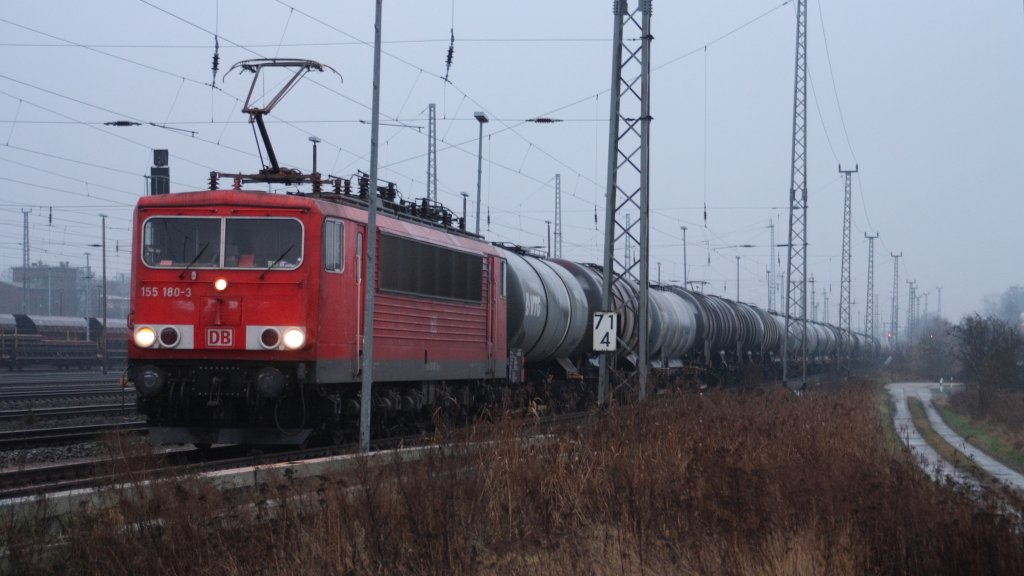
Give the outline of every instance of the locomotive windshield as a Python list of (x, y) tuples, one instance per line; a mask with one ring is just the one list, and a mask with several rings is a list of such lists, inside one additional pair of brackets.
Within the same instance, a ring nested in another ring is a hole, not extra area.
[(295, 269), (301, 264), (303, 252), (302, 225), (298, 220), (290, 218), (262, 218), (170, 217), (151, 217), (144, 223), (142, 259), (147, 266), (161, 268)]

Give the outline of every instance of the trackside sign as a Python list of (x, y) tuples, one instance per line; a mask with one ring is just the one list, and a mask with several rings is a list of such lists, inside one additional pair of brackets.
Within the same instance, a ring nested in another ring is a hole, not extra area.
[(617, 347), (617, 339), (618, 315), (613, 312), (595, 312), (593, 318), (593, 349), (596, 351), (615, 351)]

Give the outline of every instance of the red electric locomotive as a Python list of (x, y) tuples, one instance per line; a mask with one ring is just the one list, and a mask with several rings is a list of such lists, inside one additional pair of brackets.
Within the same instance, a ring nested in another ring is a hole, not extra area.
[[(138, 390), (140, 411), (149, 418), (152, 436), (162, 442), (222, 443), (302, 443), (316, 430), (338, 432), (357, 424), (363, 347), (367, 212), (357, 196), (341, 194), (278, 195), (234, 189), (144, 197), (135, 212), (131, 330), (128, 376)], [(478, 393), (472, 383), (507, 375), (505, 260), (500, 250), (464, 232), (427, 225), (432, 206), (388, 203), (378, 219), (378, 257), (374, 359), (376, 420), (421, 411), (443, 400)]]

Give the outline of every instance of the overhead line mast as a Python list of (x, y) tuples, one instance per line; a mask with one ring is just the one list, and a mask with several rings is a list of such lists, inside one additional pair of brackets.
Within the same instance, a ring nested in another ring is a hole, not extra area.
[(874, 322), (874, 240), (878, 238), (880, 234), (869, 235), (865, 232), (864, 236), (869, 242), (867, 277), (867, 293), (865, 319), (865, 333), (870, 337), (875, 337)]
[[(639, 0), (631, 11), (628, 0), (613, 0), (614, 27), (610, 111), (602, 306), (604, 312), (620, 312), (621, 303), (614, 302), (612, 290), (616, 282), (629, 281), (638, 283), (639, 290), (637, 318), (639, 327), (648, 326), (649, 224), (649, 203), (650, 53), (651, 39), (650, 28), (652, 0)], [(648, 367), (648, 331), (642, 327), (638, 332), (637, 363), (638, 395), (641, 400), (645, 397)], [(605, 403), (608, 395), (614, 352), (605, 352), (600, 355), (598, 402)], [(639, 246), (640, 260), (616, 258), (616, 244), (631, 242)], [(639, 212), (639, 219), (628, 218), (633, 212)]]
[[(852, 174), (857, 173), (860, 167), (856, 164), (854, 170), (843, 170), (840, 164), (839, 172), (844, 175), (845, 180), (844, 203), (844, 215), (841, 273), (839, 316), (839, 329), (852, 333), (851, 314), (851, 207), (852, 185)], [(843, 350), (846, 361), (846, 368), (849, 369), (849, 350)]]
[(430, 202), (438, 203), (437, 182), (437, 157), (436, 134), (436, 106), (433, 102), (428, 105), (428, 156), (427, 179), (427, 197)]
[(797, 18), (793, 122), (792, 157), (790, 199), (787, 285), (786, 290), (786, 312), (785, 329), (786, 335), (783, 339), (783, 383), (789, 386), (789, 343), (791, 339), (797, 341), (801, 367), (799, 388), (806, 384), (807, 362), (807, 279), (806, 274), (807, 252), (807, 192), (806, 171), (807, 149), (806, 137), (807, 39), (806, 31), (807, 17), (806, 0), (797, 0)]
[(907, 326), (906, 330), (908, 343), (913, 344), (916, 335), (917, 307), (917, 284), (915, 280), (907, 280), (909, 293), (908, 297)]
[(892, 346), (894, 348), (898, 345), (899, 339), (899, 259), (903, 256), (901, 251), (899, 254), (891, 253), (893, 260), (894, 269), (893, 276), (893, 290), (890, 327)]

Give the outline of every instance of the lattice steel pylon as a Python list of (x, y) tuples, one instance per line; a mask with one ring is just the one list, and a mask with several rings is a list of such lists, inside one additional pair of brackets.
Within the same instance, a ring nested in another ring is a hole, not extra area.
[(913, 345), (915, 335), (917, 315), (916, 314), (917, 304), (916, 287), (916, 281), (908, 280), (907, 282), (909, 291), (908, 298), (907, 323), (907, 338), (909, 344)]
[[(859, 166), (855, 165), (854, 170), (843, 170), (840, 164), (839, 171), (845, 178), (844, 203), (844, 216), (842, 254), (839, 315), (839, 328), (848, 332), (852, 332), (851, 315), (851, 223), (852, 174), (859, 172)], [(848, 365), (849, 359), (848, 354), (850, 350), (843, 350), (844, 354)]]
[(554, 248), (553, 252), (555, 258), (562, 258), (562, 219), (561, 214), (562, 210), (561, 201), (561, 181), (560, 174), (555, 174), (555, 204), (554, 227)]
[[(610, 101), (608, 167), (606, 201), (602, 311), (616, 311), (623, 304), (613, 298), (613, 287), (622, 282), (635, 282), (638, 286), (637, 326), (646, 327), (648, 323), (649, 229), (649, 152), (650, 98), (651, 0), (640, 0), (630, 10), (628, 0), (613, 0), (614, 25)], [(636, 373), (639, 399), (645, 398), (648, 367), (648, 330), (639, 328), (636, 361)], [(607, 400), (614, 354), (606, 352), (600, 355), (598, 402), (603, 404)], [(632, 262), (616, 257), (616, 246), (625, 243), (629, 239), (639, 246), (640, 259)], [(637, 212), (640, 216), (626, 224), (626, 215)], [(620, 334), (619, 347), (623, 345)]]
[(427, 160), (428, 164), (427, 171), (427, 197), (430, 202), (438, 202), (437, 179), (437, 153), (436, 130), (436, 106), (433, 102), (428, 105), (428, 149)]
[(806, 0), (797, 0), (797, 20), (794, 95), (791, 183), (790, 194), (789, 235), (788, 244), (785, 329), (786, 335), (783, 339), (783, 383), (789, 385), (789, 341), (797, 341), (801, 368), (800, 386), (805, 385), (807, 365), (806, 335), (807, 329), (807, 279), (806, 275), (807, 253), (807, 184), (806, 180), (807, 150), (806, 133), (807, 47), (807, 13)]
[(894, 262), (893, 283), (892, 310), (891, 308), (890, 328), (892, 345), (893, 349), (898, 345), (899, 335), (899, 260), (902, 256), (902, 252), (898, 254), (891, 253)]
[(865, 233), (864, 236), (869, 242), (867, 276), (867, 291), (865, 321), (865, 333), (870, 337), (875, 337), (874, 324), (874, 240), (880, 237), (878, 233), (872, 236)]

